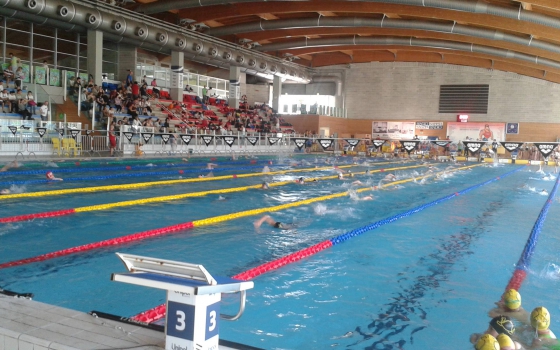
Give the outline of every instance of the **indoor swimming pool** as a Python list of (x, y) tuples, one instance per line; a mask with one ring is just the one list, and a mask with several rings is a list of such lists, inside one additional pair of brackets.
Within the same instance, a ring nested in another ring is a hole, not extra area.
[[(182, 164), (180, 159), (162, 161), (98, 164), (28, 164), (0, 175), (0, 187), (24, 193), (141, 182), (198, 179), (191, 182), (171, 183), (121, 190), (56, 194), (25, 198), (0, 198), (0, 218), (186, 193), (254, 186), (234, 192), (225, 191), (173, 200), (72, 213), (54, 217), (0, 223), (0, 288), (35, 294), (35, 300), (86, 312), (94, 310), (130, 317), (165, 302), (164, 291), (110, 282), (110, 274), (125, 271), (115, 252), (120, 252), (201, 264), (214, 276), (235, 276), (263, 264), (364, 227), (380, 221), (379, 227), (361, 230), (359, 234), (314, 255), (254, 277), (255, 288), (248, 292), (245, 314), (236, 322), (221, 321), (220, 338), (267, 349), (459, 349), (472, 349), (468, 336), (487, 329), (489, 312), (504, 290), (547, 198), (557, 180), (554, 168), (545, 167), (540, 174), (538, 166), (436, 163), (375, 159), (328, 158), (315, 156), (281, 157), (264, 156), (253, 159), (192, 159)], [(545, 305), (552, 314), (551, 330), (558, 330), (560, 315), (557, 290), (560, 284), (560, 238), (555, 234), (560, 221), (560, 202), (553, 198), (526, 278), (520, 290), (526, 310)], [(132, 241), (58, 256), (49, 253), (193, 221), (194, 227)], [(278, 222), (294, 225), (284, 230), (265, 225), (255, 229), (254, 222), (267, 213)], [(234, 314), (237, 310), (238, 297), (224, 295), (221, 313)], [(47, 169), (64, 178), (85, 178), (81, 180), (56, 182), (20, 182), (43, 179)], [(253, 209), (263, 209), (259, 214), (225, 218), (212, 223), (203, 220)], [(197, 178), (208, 173), (207, 163), (217, 163), (215, 175), (228, 179)], [(339, 180), (332, 163), (357, 175)], [(306, 199), (350, 192), (346, 195), (305, 204)], [(286, 209), (270, 212), (265, 208), (293, 203)], [(292, 181), (300, 177), (318, 179), (301, 185)], [(8, 264), (37, 256), (45, 256), (37, 261)], [(390, 173), (403, 182), (382, 181)], [(259, 188), (264, 180), (272, 185), (267, 191)], [(377, 186), (376, 190), (360, 192), (356, 189)], [(149, 174), (111, 178), (107, 175)], [(264, 166), (270, 167), (272, 174), (262, 174)], [(275, 174), (276, 170), (304, 170)], [(370, 194), (374, 200), (362, 200)]]

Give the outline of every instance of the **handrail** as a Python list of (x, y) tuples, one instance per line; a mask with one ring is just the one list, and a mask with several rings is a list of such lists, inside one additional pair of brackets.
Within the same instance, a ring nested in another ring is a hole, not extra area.
[(234, 321), (240, 318), (244, 312), (246, 304), (246, 290), (242, 290), (241, 292), (240, 290), (240, 305), (237, 314), (233, 315), (220, 314), (220, 317), (225, 320), (230, 321)]

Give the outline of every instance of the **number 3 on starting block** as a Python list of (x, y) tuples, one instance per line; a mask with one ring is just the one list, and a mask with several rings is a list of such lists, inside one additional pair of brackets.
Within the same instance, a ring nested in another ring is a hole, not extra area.
[(201, 343), (206, 341), (219, 335), (220, 303), (218, 294), (217, 298), (213, 295), (207, 295), (192, 297), (188, 297), (177, 295), (172, 295), (176, 293), (170, 292), (168, 296), (167, 313), (166, 332), (167, 336), (173, 337), (177, 340), (182, 339), (191, 342)]

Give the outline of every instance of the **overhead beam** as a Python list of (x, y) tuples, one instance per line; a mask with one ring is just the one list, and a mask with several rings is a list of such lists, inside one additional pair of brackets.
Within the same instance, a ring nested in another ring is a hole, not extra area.
[(485, 39), (476, 37), (429, 31), (405, 29), (357, 27), (358, 28), (340, 27), (334, 27), (330, 28), (301, 28), (285, 30), (278, 30), (264, 31), (252, 33), (244, 33), (242, 37), (264, 44), (263, 39), (272, 42), (283, 41), (287, 36), (292, 40), (313, 35), (322, 37), (338, 35), (351, 35), (368, 36), (372, 35), (381, 36), (401, 36), (422, 38), (447, 40), (465, 43), (470, 43), (515, 51), (554, 60), (558, 60), (558, 54), (552, 52), (518, 44), (496, 40)]
[(259, 17), (266, 20), (272, 20), (280, 18), (270, 13), (261, 13), (263, 14), (258, 14)]
[[(560, 37), (560, 29), (553, 28), (533, 23), (520, 21), (497, 16), (427, 7), (353, 1), (324, 0), (319, 2), (302, 1), (304, 2), (292, 2), (272, 1), (225, 5), (208, 6), (180, 11), (182, 16), (198, 20), (228, 18), (254, 15), (267, 12), (276, 14), (312, 12), (316, 13), (325, 11), (334, 12), (354, 13), (358, 14), (371, 13), (379, 14), (394, 13), (400, 16), (410, 16), (428, 19), (440, 19), (495, 28), (528, 35), (534, 35), (557, 42)], [(537, 5), (535, 0), (525, 2)], [(555, 8), (560, 9), (560, 0)]]
[(505, 62), (519, 66), (540, 70), (541, 72), (544, 70), (555, 73), (560, 74), (560, 69), (536, 64), (532, 62), (524, 61), (485, 54), (470, 52), (466, 52), (447, 49), (449, 50), (427, 47), (418, 47), (387, 45), (339, 45), (341, 46), (319, 47), (314, 47), (292, 50), (279, 51), (278, 54), (281, 55), (288, 53), (295, 56), (302, 54), (310, 54), (317, 55), (329, 52), (337, 52), (343, 50), (353, 50), (354, 54), (354, 61), (364, 51), (385, 51), (387, 55), (390, 50), (398, 50), (397, 59), (400, 59), (404, 52), (408, 51), (421, 52), (437, 52), (439, 56), (438, 62), (441, 62), (441, 55), (443, 54), (445, 59), (451, 54), (459, 55), (467, 57), (482, 58), (489, 60)]
[(338, 15), (333, 12), (327, 11), (320, 11), (318, 12), (321, 16), (330, 17), (334, 17)]

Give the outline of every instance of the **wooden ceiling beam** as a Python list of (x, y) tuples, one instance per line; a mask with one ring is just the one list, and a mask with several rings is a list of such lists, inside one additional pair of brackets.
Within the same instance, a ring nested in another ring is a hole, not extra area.
[[(210, 6), (181, 10), (181, 17), (192, 18), (200, 22), (210, 19), (230, 18), (244, 16), (256, 15), (260, 13), (272, 13), (276, 15), (284, 13), (302, 13), (309, 12), (316, 13), (325, 11), (334, 12), (354, 13), (358, 16), (365, 13), (385, 14), (392, 13), (402, 16), (415, 17), (426, 19), (439, 19), (471, 24), (503, 30), (537, 36), (553, 40), (560, 38), (560, 30), (533, 23), (490, 15), (417, 6), (349, 1), (323, 0), (324, 1), (289, 2), (272, 1)], [(537, 0), (531, 0), (526, 2), (536, 4)], [(560, 0), (556, 7), (560, 10)]]
[(264, 40), (271, 42), (289, 37), (293, 40), (314, 35), (324, 37), (328, 35), (365, 35), (401, 36), (431, 39), (447, 40), (465, 43), (470, 43), (515, 51), (554, 60), (558, 60), (558, 54), (528, 46), (501, 41), (438, 32), (404, 29), (374, 28), (342, 28), (311, 28), (284, 30), (265, 31), (254, 33), (246, 33), (242, 36), (264, 45)]
[(270, 13), (261, 13), (263, 14), (258, 14), (259, 17), (266, 20), (274, 20), (280, 18)]
[(398, 46), (392, 45), (384, 46), (351, 45), (353, 46), (344, 45), (342, 46), (308, 48), (284, 51), (279, 51), (278, 54), (282, 55), (286, 53), (296, 56), (303, 54), (308, 54), (319, 55), (325, 53), (337, 52), (343, 50), (352, 50), (354, 54), (354, 60), (365, 52), (370, 51), (385, 51), (387, 55), (395, 56), (389, 53), (389, 50), (398, 50), (397, 59), (400, 59), (407, 52), (437, 52), (440, 58), (439, 63), (446, 63), (446, 57), (451, 54), (468, 57), (481, 58), (496, 62), (505, 62), (516, 65), (541, 70), (546, 70), (560, 75), (560, 69), (544, 66), (530, 62), (523, 61), (484, 54), (458, 51), (454, 50), (443, 50), (438, 48), (422, 47)]

